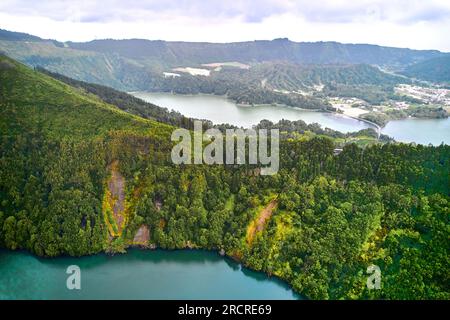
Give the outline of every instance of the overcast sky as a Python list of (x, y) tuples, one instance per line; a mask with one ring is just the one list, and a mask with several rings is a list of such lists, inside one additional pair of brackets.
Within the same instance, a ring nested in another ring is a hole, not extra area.
[(450, 52), (450, 0), (256, 0), (191, 0), (110, 0), (59, 1), (51, 0), (0, 0), (0, 28), (29, 33), (45, 38), (56, 39), (62, 41), (87, 41), (95, 39), (112, 38), (118, 39), (131, 38), (194, 41), (227, 42), (286, 37), (294, 41), (337, 41), (347, 43), (366, 43), (418, 49), (437, 49)]

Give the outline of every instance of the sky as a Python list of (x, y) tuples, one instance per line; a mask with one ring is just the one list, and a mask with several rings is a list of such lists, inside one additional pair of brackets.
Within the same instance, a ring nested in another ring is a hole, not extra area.
[(288, 38), (293, 41), (336, 41), (346, 43), (366, 43), (417, 49), (436, 49), (450, 53), (450, 0), (253, 0), (139, 0), (83, 0), (79, 1), (65, 0), (0, 0), (0, 28), (9, 30), (29, 33), (40, 37), (62, 41), (86, 41), (109, 38), (117, 39), (136, 38), (155, 40), (226, 42), (261, 40), (270, 40), (276, 38)]

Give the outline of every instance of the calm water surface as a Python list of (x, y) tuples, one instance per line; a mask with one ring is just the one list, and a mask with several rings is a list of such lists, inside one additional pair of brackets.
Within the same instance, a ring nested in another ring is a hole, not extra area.
[[(184, 250), (176, 251), (156, 251), (132, 249), (127, 254), (112, 256), (102, 254), (78, 258), (62, 257), (47, 259), (38, 258), (25, 252), (0, 251), (0, 299), (301, 299), (285, 283), (275, 278), (243, 268), (238, 264), (213, 252)], [(81, 270), (81, 290), (67, 290), (66, 285), (66, 268), (71, 265), (78, 265)]]
[(166, 93), (133, 92), (132, 94), (144, 100), (169, 109), (175, 110), (188, 117), (211, 120), (215, 124), (227, 123), (248, 128), (264, 119), (276, 122), (282, 119), (293, 120), (297, 120), (301, 119), (307, 123), (318, 123), (325, 127), (343, 132), (356, 131), (370, 127), (365, 122), (330, 113), (317, 112), (288, 107), (278, 106), (260, 106), (250, 107), (238, 106), (232, 101), (220, 96), (206, 95), (177, 95)]
[(443, 142), (446, 144), (450, 144), (450, 118), (445, 119), (408, 119), (391, 121), (382, 129), (382, 133), (394, 137), (397, 141), (406, 142), (414, 142), (420, 144), (429, 144), (438, 145)]
[[(244, 127), (250, 127), (265, 119), (276, 122), (282, 119), (293, 120), (302, 120), (308, 123), (319, 123), (322, 127), (326, 127), (343, 132), (352, 132), (371, 127), (369, 124), (358, 120), (335, 114), (302, 110), (294, 108), (278, 106), (268, 106), (246, 107), (239, 106), (223, 97), (210, 95), (177, 95), (166, 93), (132, 92), (132, 94), (144, 100), (169, 109), (175, 110), (189, 117), (211, 120), (215, 123), (227, 123)], [(389, 122), (387, 126), (382, 129), (382, 133), (388, 135), (401, 142), (412, 142), (438, 145), (442, 142), (450, 145), (450, 118), (445, 119), (408, 119)]]

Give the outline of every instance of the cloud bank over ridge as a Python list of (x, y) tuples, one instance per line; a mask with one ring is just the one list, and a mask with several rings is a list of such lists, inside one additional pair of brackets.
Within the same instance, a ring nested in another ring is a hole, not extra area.
[(336, 41), (350, 43), (367, 43), (419, 49), (438, 49), (450, 52), (450, 2), (445, 0), (432, 0), (426, 1), (412, 0), (367, 0), (355, 1), (343, 0), (299, 1), (287, 0), (262, 0), (258, 1), (242, 0), (227, 1), (205, 0), (123, 1), (116, 0), (104, 1), (66, 1), (44, 0), (39, 1), (15, 0), (3, 0), (0, 4), (0, 28), (30, 33), (46, 38), (54, 38), (61, 41), (87, 41), (98, 38), (138, 38), (172, 40), (195, 41), (226, 42), (287, 37), (295, 41)]

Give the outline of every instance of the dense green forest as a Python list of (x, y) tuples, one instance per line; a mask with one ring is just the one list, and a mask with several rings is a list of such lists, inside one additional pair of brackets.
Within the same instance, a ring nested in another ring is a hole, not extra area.
[[(128, 102), (112, 94), (108, 104), (106, 92), (101, 98), (88, 90), (71, 86), (1, 55), (0, 60), (0, 248), (25, 249), (42, 256), (95, 254), (102, 251), (121, 252), (137, 242), (135, 236), (138, 229), (147, 228), (149, 233), (144, 245), (169, 249), (182, 248), (200, 248), (220, 250), (250, 267), (284, 279), (297, 291), (311, 299), (450, 299), (449, 276), (450, 146), (428, 146), (391, 143), (375, 144), (363, 148), (349, 143), (339, 155), (333, 153), (338, 137), (295, 132), (295, 123), (283, 123), (280, 145), (280, 172), (275, 176), (261, 176), (256, 166), (240, 166), (174, 165), (170, 160), (171, 134), (178, 120), (167, 118), (168, 125), (152, 111), (145, 118), (124, 111)], [(365, 269), (372, 264), (378, 265), (382, 273), (382, 290), (367, 290)], [(130, 100), (130, 109), (137, 111), (138, 102)], [(259, 125), (269, 127), (274, 124), (264, 122)], [(263, 212), (267, 219), (260, 221)]]

